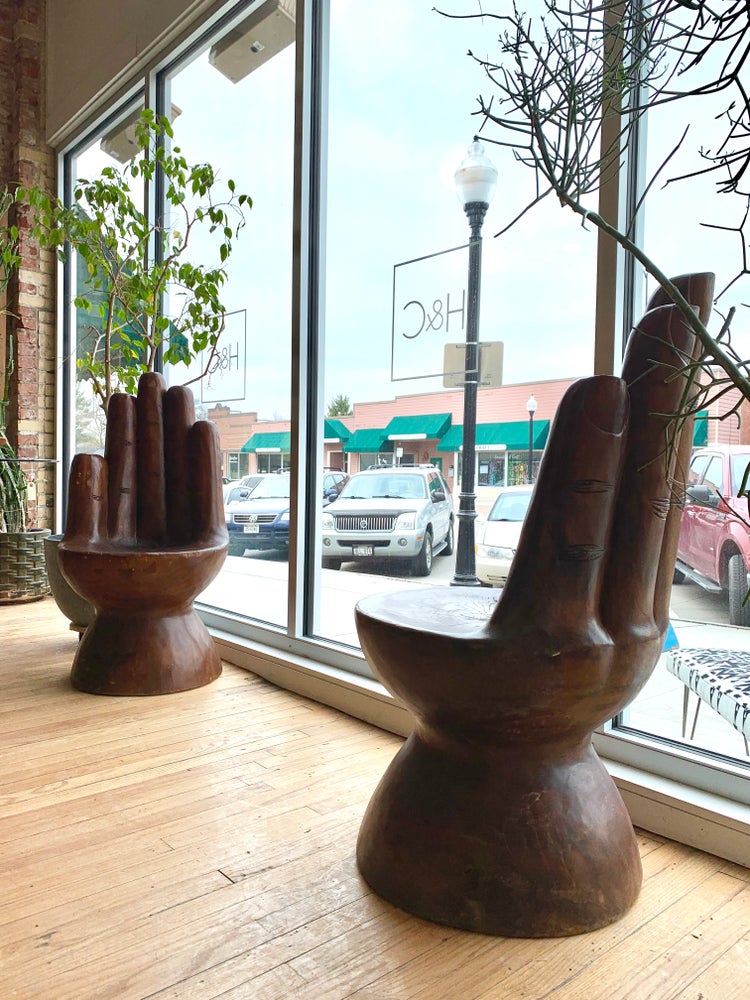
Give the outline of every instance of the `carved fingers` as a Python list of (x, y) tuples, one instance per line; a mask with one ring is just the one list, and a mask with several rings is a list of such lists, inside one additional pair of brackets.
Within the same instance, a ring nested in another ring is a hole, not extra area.
[(685, 365), (691, 360), (696, 341), (675, 306), (659, 306), (646, 314), (631, 335), (623, 367), (623, 377), (628, 384), (631, 401), (631, 415), (621, 488), (614, 524), (602, 605), (604, 624), (616, 638), (632, 635), (647, 637), (666, 627), (666, 621), (657, 621), (664, 611), (665, 595), (657, 593), (657, 579), (664, 588), (664, 575), (658, 572), (664, 546), (669, 551), (672, 539), (665, 534), (668, 523), (672, 532), (679, 529), (678, 519), (670, 515), (673, 503), (672, 476), (679, 451), (681, 431), (692, 432), (692, 422), (683, 426), (677, 418), (686, 386)]
[(183, 544), (194, 538), (193, 507), (198, 501), (193, 486), (192, 471), (194, 459), (189, 442), (190, 431), (195, 422), (194, 401), (190, 390), (182, 386), (173, 386), (165, 393), (163, 407), (164, 431), (164, 455), (166, 506), (168, 511), (167, 528), (170, 540), (176, 544)]
[(222, 502), (219, 440), (214, 426), (205, 421), (196, 422), (192, 392), (178, 385), (167, 390), (162, 375), (147, 372), (140, 378), (137, 398), (124, 394), (113, 394), (108, 408), (105, 456), (76, 455), (71, 471), (71, 484), (66, 540), (76, 539), (84, 543), (109, 541), (125, 545), (153, 547), (189, 545), (198, 542), (220, 544), (226, 537)]
[(197, 421), (190, 430), (188, 443), (193, 469), (194, 507), (194, 527), (196, 539), (214, 544), (226, 542), (227, 538), (221, 483), (220, 450), (219, 436), (216, 426), (208, 421)]
[[(691, 418), (683, 428), (679, 444), (675, 451), (675, 461), (672, 473), (671, 492), (672, 501), (666, 523), (662, 551), (657, 578), (654, 611), (655, 620), (660, 630), (664, 631), (667, 626), (674, 565), (678, 547), (681, 520), (686, 488), (686, 481), (693, 439)], [(680, 275), (670, 280), (693, 307), (704, 326), (708, 323), (711, 314), (715, 281), (715, 276), (711, 271)], [(658, 288), (649, 301), (648, 310), (669, 303), (663, 289)], [(697, 357), (702, 347), (697, 340), (693, 352)]]
[(68, 511), (64, 538), (65, 542), (95, 544), (106, 541), (108, 534), (107, 524), (108, 504), (108, 487), (107, 466), (104, 458), (100, 455), (88, 454), (79, 454), (73, 457), (69, 479)]
[[(677, 288), (689, 304), (693, 306), (703, 324), (707, 324), (712, 310), (713, 296), (715, 284), (715, 274), (711, 272), (698, 272), (680, 275), (671, 279), (671, 283)], [(650, 298), (647, 307), (647, 312), (660, 306), (672, 304), (663, 288), (659, 286)]]
[(558, 644), (579, 644), (598, 625), (600, 596), (625, 444), (629, 402), (624, 381), (608, 376), (600, 376), (576, 382), (567, 392), (559, 406), (511, 572), (491, 624), (513, 632), (533, 630), (548, 632)]
[(109, 487), (108, 536), (114, 540), (133, 539), (136, 535), (137, 510), (136, 398), (119, 392), (110, 398), (107, 417), (107, 432), (105, 452)]
[[(575, 644), (621, 643), (634, 637), (655, 641), (665, 628), (668, 605), (667, 573), (659, 571), (661, 561), (672, 558), (680, 519), (673, 514), (672, 472), (679, 457), (681, 423), (675, 416), (680, 410), (687, 377), (683, 371), (696, 343), (675, 306), (664, 306), (647, 313), (630, 339), (621, 380), (600, 376), (574, 383), (560, 403), (511, 572), (489, 627), (507, 634), (547, 633), (554, 655)], [(683, 426), (688, 437), (692, 429), (690, 421)]]
[[(137, 531), (139, 540), (146, 544), (164, 542), (167, 535), (167, 513), (164, 422), (164, 399), (166, 387), (163, 377), (157, 373), (146, 373), (140, 377), (136, 402), (137, 428)], [(118, 432), (119, 428), (108, 426), (108, 438), (111, 430)]]

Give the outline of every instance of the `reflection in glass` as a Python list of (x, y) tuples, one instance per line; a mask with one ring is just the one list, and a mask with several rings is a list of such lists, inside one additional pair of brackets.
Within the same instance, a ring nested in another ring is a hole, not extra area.
[[(205, 350), (188, 371), (199, 414), (215, 422), (221, 438), (223, 475), (232, 481), (256, 473), (272, 473), (289, 468), (290, 398), (294, 87), (293, 23), (270, 57), (258, 60), (245, 41), (266, 28), (251, 17), (165, 78), (165, 103), (179, 107), (174, 140), (190, 163), (209, 161), (223, 179), (234, 179), (238, 191), (248, 193), (253, 201), (245, 227), (234, 242), (221, 297), (227, 311), (225, 328), (213, 360)], [(237, 544), (219, 577), (200, 598), (209, 605), (278, 626), (287, 626), (287, 547), (245, 548), (242, 555)], [(185, 383), (183, 367), (168, 372), (168, 378)], [(178, 313), (181, 304), (173, 293), (168, 309)], [(283, 3), (287, 23), (290, 4)], [(207, 251), (196, 241), (199, 254)]]

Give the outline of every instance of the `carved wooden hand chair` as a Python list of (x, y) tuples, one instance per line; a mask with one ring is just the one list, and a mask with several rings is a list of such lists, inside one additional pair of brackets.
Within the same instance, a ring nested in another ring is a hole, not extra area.
[[(686, 379), (677, 373), (696, 352), (696, 341), (678, 311), (659, 293), (631, 336), (621, 378), (601, 376), (575, 382), (560, 403), (508, 582), (502, 592), (470, 588), (423, 588), (368, 597), (356, 606), (357, 627), (364, 652), (377, 677), (412, 710), (416, 727), (385, 774), (368, 807), (358, 839), (357, 860), (367, 882), (387, 900), (420, 917), (474, 931), (509, 936), (558, 936), (593, 930), (619, 918), (635, 901), (643, 878), (634, 831), (620, 794), (591, 746), (592, 730), (624, 709), (650, 677), (663, 646), (680, 516), (675, 480), (687, 466), (692, 426), (686, 421), (680, 443), (674, 438), (678, 423), (667, 416), (678, 411)], [(674, 279), (705, 323), (710, 313), (713, 275), (697, 274)]]
[(85, 692), (114, 695), (152, 695), (181, 691), (207, 684), (221, 673), (221, 665), (210, 636), (193, 609), (194, 598), (218, 573), (226, 557), (227, 536), (223, 510), (217, 429), (207, 421), (195, 421), (193, 398), (188, 388), (174, 387), (167, 390), (162, 376), (150, 372), (141, 376), (137, 397), (118, 393), (111, 398), (108, 411), (105, 456), (82, 454), (75, 456), (71, 469), (67, 525), (60, 548), (60, 563), (68, 580), (96, 609), (95, 619), (82, 636), (72, 668), (72, 684)]

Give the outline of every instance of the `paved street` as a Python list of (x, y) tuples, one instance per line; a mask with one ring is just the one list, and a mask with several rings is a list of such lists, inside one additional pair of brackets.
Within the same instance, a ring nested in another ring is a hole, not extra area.
[[(202, 596), (202, 600), (236, 612), (280, 624), (286, 622), (286, 596), (287, 562), (284, 553), (266, 552), (240, 557), (229, 557), (220, 577)], [(455, 571), (455, 556), (436, 556), (429, 579), (411, 576), (407, 568), (396, 564), (346, 563), (340, 571), (322, 570), (321, 576), (324, 604), (327, 591), (336, 596), (338, 614), (342, 619), (362, 595), (403, 587), (433, 585), (449, 585)], [(687, 582), (673, 587), (671, 601), (672, 613), (675, 619), (722, 624), (728, 624), (727, 602), (723, 596), (706, 592), (696, 584)], [(337, 637), (346, 633), (338, 622), (333, 631)]]

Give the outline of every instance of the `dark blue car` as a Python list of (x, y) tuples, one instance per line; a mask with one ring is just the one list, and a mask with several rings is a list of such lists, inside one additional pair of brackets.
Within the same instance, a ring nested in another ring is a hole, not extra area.
[(288, 549), (289, 532), (290, 474), (268, 474), (258, 483), (248, 498), (229, 503), (224, 509), (229, 539), (229, 555), (243, 556), (246, 550)]

